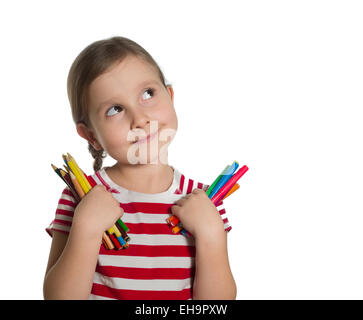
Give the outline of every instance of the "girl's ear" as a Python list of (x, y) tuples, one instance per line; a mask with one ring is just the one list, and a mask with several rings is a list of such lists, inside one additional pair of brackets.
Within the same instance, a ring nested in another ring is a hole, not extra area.
[(173, 101), (174, 99), (174, 93), (173, 89), (171, 85), (167, 85), (166, 87), (169, 94), (172, 102), (175, 102)]
[(98, 142), (94, 135), (94, 134), (85, 124), (80, 122), (81, 123), (77, 123), (76, 128), (77, 132), (79, 135), (80, 136), (89, 142), (94, 148), (94, 149), (98, 151), (102, 149), (102, 147)]

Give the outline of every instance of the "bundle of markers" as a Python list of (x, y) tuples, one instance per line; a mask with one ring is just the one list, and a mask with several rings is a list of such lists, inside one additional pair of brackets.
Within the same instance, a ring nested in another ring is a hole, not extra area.
[[(226, 198), (239, 188), (239, 184), (236, 182), (248, 171), (248, 167), (245, 165), (236, 172), (239, 165), (235, 160), (232, 165), (228, 165), (209, 187), (206, 192), (206, 193), (213, 203), (214, 205), (218, 206), (220, 201)], [(175, 215), (171, 215), (166, 221), (171, 228), (172, 226), (172, 233), (181, 233), (189, 237), (192, 235), (188, 231), (184, 229), (180, 221)]]
[[(52, 167), (57, 174), (66, 184), (78, 202), (96, 185), (96, 182), (91, 178), (84, 174), (84, 173), (79, 167), (73, 157), (68, 153), (62, 156), (65, 163), (64, 167), (66, 171), (51, 164)], [(106, 249), (115, 249), (119, 250), (128, 248), (129, 246), (130, 237), (126, 234), (129, 230), (127, 226), (123, 223), (120, 217), (115, 224), (109, 229), (103, 233), (102, 241)]]

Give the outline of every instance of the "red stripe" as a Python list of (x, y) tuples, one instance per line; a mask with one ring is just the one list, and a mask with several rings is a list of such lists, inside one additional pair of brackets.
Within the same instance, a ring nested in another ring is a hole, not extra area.
[(65, 215), (71, 217), (73, 217), (74, 213), (74, 211), (65, 210), (57, 208), (56, 211), (56, 215), (58, 214)]
[(125, 267), (105, 266), (101, 266), (97, 265), (96, 271), (103, 275), (110, 277), (117, 278), (122, 278), (142, 280), (165, 279), (186, 279), (190, 278), (194, 276), (194, 268), (131, 268)]
[(97, 284), (94, 283), (92, 289), (91, 293), (97, 295), (116, 299), (125, 300), (186, 300), (192, 298), (191, 293), (191, 288), (178, 291), (155, 291), (129, 290), (115, 289), (107, 287), (103, 285)]
[(187, 192), (186, 193), (188, 194), (192, 192), (193, 191), (192, 189), (194, 181), (191, 179), (189, 179), (187, 188)]
[(130, 244), (129, 249), (117, 250), (108, 250), (101, 246), (100, 249), (99, 254), (111, 255), (128, 256), (158, 257), (195, 257), (195, 246), (185, 246), (177, 245), (173, 246), (165, 245), (157, 245), (153, 246), (149, 245), (140, 245)]
[(75, 199), (73, 195), (73, 194), (67, 186), (62, 192), (62, 196), (64, 194), (69, 196), (73, 198), (74, 199)]
[(197, 184), (197, 188), (199, 189), (203, 189), (203, 184), (199, 182)]
[(174, 235), (174, 234), (171, 229), (166, 222), (164, 223), (147, 223), (149, 224), (141, 223), (129, 223), (128, 221), (127, 225), (129, 229), (129, 233), (142, 234), (161, 234)]
[(68, 199), (61, 198), (60, 200), (59, 198), (58, 204), (67, 205), (74, 208), (78, 205), (77, 204), (73, 202), (68, 200)]
[(67, 221), (58, 219), (54, 219), (53, 222), (53, 224), (58, 224), (67, 226), (71, 226), (72, 224), (72, 222), (71, 221)]
[(54, 231), (60, 232), (65, 234), (69, 234), (69, 231), (61, 230), (54, 227), (50, 228), (46, 228), (46, 230), (50, 236), (54, 236), (49, 232), (49, 230)]
[(104, 180), (98, 170), (95, 174), (103, 185), (107, 188), (105, 189), (113, 193), (120, 193), (119, 191), (110, 187), (105, 180)]
[(130, 213), (135, 213), (140, 212), (152, 214), (164, 214), (171, 213), (170, 207), (175, 203), (166, 204), (168, 203), (156, 203), (132, 202), (130, 203), (120, 203), (120, 205), (124, 210), (125, 212)]
[(219, 212), (221, 215), (226, 213), (226, 210), (225, 209), (221, 209), (220, 211), (219, 209)]
[(183, 194), (183, 190), (185, 178), (183, 174), (181, 174), (180, 182), (179, 189)]
[(97, 185), (96, 181), (94, 180), (92, 176), (87, 176), (86, 174), (87, 179), (89, 182), (92, 188)]

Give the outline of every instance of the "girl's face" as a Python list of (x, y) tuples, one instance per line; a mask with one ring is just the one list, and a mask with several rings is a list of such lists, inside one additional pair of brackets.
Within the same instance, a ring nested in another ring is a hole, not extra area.
[[(81, 124), (76, 126), (78, 133), (85, 138), (98, 150), (102, 148), (114, 159), (123, 164), (130, 164), (129, 155), (141, 156), (141, 148), (147, 148), (147, 164), (158, 160), (160, 149), (164, 152), (167, 147), (162, 148), (165, 144), (169, 144), (176, 132), (178, 123), (173, 103), (173, 90), (171, 86), (164, 87), (154, 67), (140, 58), (133, 56), (127, 56), (121, 63), (117, 63), (107, 72), (96, 78), (90, 85), (88, 98), (89, 104), (89, 120), (92, 128), (88, 128)], [(151, 139), (142, 142), (149, 134), (153, 135)], [(171, 139), (165, 139), (166, 134)], [(149, 152), (151, 146), (154, 152)]]

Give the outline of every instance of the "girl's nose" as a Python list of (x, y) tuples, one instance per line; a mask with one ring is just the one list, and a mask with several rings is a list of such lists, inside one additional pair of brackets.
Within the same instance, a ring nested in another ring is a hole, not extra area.
[(139, 107), (135, 107), (131, 112), (131, 129), (141, 128), (145, 128), (150, 121), (151, 120), (147, 114), (143, 109)]

